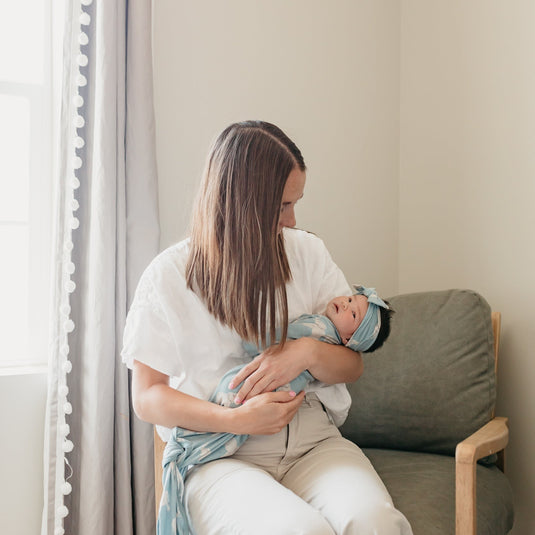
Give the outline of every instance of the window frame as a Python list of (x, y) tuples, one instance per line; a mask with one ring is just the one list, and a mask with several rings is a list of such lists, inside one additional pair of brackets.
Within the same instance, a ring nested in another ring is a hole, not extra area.
[[(50, 309), (51, 301), (53, 252), (52, 241), (53, 217), (53, 180), (56, 164), (53, 151), (57, 146), (58, 130), (57, 125), (53, 124), (54, 118), (58, 118), (60, 102), (59, 95), (61, 64), (62, 30), (61, 12), (56, 11), (61, 2), (57, 0), (45, 0), (43, 23), (43, 67), (41, 83), (4, 80), (0, 80), (0, 94), (21, 97), (29, 102), (29, 147), (28, 178), (29, 182), (28, 213), (26, 221), (5, 221), (0, 224), (8, 226), (26, 225), (28, 229), (28, 298), (27, 302), (28, 348), (26, 355), (6, 355), (7, 348), (0, 346), (0, 376), (42, 372), (46, 372), (48, 365), (50, 333)], [(60, 61), (52, 60), (60, 57)]]

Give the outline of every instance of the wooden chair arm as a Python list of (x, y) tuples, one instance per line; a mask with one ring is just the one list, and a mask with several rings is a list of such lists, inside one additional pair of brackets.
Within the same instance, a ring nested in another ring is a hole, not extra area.
[(162, 485), (162, 477), (163, 471), (162, 464), (163, 454), (166, 444), (160, 437), (154, 425), (153, 437), (154, 435), (154, 461), (155, 483), (155, 508), (156, 520), (158, 517), (160, 502), (163, 490)]
[(509, 440), (508, 419), (501, 417), (496, 417), (466, 439), (458, 444), (456, 450), (456, 535), (476, 535), (476, 465), (478, 460), (489, 455), (502, 451), (506, 446)]

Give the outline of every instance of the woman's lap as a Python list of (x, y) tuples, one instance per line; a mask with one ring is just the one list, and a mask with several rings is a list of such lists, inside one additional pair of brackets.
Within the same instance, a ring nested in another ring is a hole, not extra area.
[(186, 480), (186, 499), (191, 521), (197, 535), (228, 534), (288, 535), (292, 534), (343, 535), (358, 534), (407, 535), (411, 533), (408, 521), (394, 508), (389, 494), (369, 461), (358, 447), (342, 437), (336, 427), (331, 425), (315, 396), (308, 396), (294, 419), (282, 433), (265, 437), (251, 437), (233, 457), (212, 462), (194, 469)]

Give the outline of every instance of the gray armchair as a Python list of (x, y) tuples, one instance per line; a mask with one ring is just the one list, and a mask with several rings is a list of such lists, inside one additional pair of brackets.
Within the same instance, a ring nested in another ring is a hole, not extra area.
[(450, 290), (396, 296), (389, 299), (395, 313), (390, 337), (382, 348), (371, 354), (363, 356), (365, 369), (363, 376), (349, 387), (353, 402), (348, 419), (341, 428), (342, 434), (362, 447), (391, 494), (395, 504), (406, 516), (413, 527), (414, 535), (495, 535), (509, 533), (513, 524), (513, 504), (511, 488), (505, 475), (503, 450), (508, 442), (507, 419), (495, 418), (496, 376), (500, 318), (498, 313), (492, 313), (487, 302), (475, 292), (463, 290)]

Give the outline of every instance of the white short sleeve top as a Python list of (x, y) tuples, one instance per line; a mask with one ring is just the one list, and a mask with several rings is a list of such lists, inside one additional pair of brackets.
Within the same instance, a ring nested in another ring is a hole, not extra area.
[[(140, 280), (128, 314), (123, 339), (122, 359), (130, 369), (135, 359), (169, 376), (171, 386), (185, 393), (207, 400), (223, 375), (232, 367), (248, 362), (249, 358), (242, 347), (242, 341), (237, 333), (214, 318), (197, 295), (186, 287), (185, 270), (190, 240), (184, 240), (160, 253), (145, 270)], [(290, 322), (305, 313), (322, 313), (330, 299), (338, 295), (351, 295), (351, 289), (343, 274), (333, 261), (322, 240), (313, 234), (298, 229), (283, 229), (285, 246), (293, 279), (287, 285), (288, 313)], [(306, 390), (315, 392), (336, 425), (341, 425), (347, 416), (351, 400), (344, 384), (330, 385), (314, 382)], [(168, 435), (168, 430), (160, 427), (159, 432), (165, 440)]]

